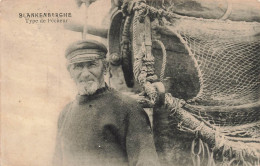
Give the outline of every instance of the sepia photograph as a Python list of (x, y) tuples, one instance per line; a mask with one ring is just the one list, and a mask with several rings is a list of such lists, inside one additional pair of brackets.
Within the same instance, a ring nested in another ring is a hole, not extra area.
[(0, 166), (260, 166), (260, 0), (36, 0), (0, 0), (0, 82), (1, 104), (0, 113)]

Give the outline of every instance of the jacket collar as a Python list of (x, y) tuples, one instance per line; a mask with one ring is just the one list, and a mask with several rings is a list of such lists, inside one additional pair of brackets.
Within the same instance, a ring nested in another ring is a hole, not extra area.
[(77, 104), (83, 104), (90, 100), (96, 99), (97, 98), (103, 94), (109, 89), (107, 85), (105, 85), (105, 87), (98, 89), (94, 94), (90, 95), (79, 95), (79, 93), (76, 97), (76, 101), (79, 103)]

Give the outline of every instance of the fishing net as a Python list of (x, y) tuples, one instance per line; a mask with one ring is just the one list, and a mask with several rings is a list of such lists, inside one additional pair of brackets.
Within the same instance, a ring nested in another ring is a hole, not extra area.
[[(171, 44), (164, 42), (160, 35), (164, 34), (169, 38), (178, 38), (180, 43), (185, 47), (186, 51), (191, 58), (198, 76), (199, 84), (199, 90), (196, 96), (184, 102), (178, 96), (172, 97), (175, 94), (165, 93), (165, 103), (166, 113), (159, 109), (154, 111), (154, 130), (156, 146), (158, 151), (167, 151), (164, 157), (171, 153), (177, 154), (175, 148), (169, 144), (171, 138), (176, 137), (176, 129), (194, 137), (190, 145), (192, 154), (193, 165), (200, 165), (200, 156), (204, 154), (204, 150), (208, 152), (208, 166), (215, 165), (214, 160), (220, 158), (224, 163), (241, 165), (259, 165), (260, 151), (260, 103), (259, 99), (260, 89), (260, 23), (254, 22), (247, 22), (225, 21), (210, 19), (206, 19), (183, 16), (178, 15), (161, 8), (151, 2), (152, 6), (147, 5), (144, 1), (134, 1), (131, 3), (125, 3), (122, 8), (124, 15), (121, 27), (123, 27), (123, 36), (120, 40), (123, 47), (122, 59), (131, 53), (133, 63), (131, 69), (136, 80), (143, 88), (147, 96), (154, 102), (156, 98), (155, 92), (159, 86), (153, 86), (158, 78), (154, 73), (160, 73), (160, 81), (162, 82), (164, 74), (164, 70), (172, 66), (167, 66), (167, 59), (172, 58), (166, 54), (170, 52), (166, 46), (177, 44), (172, 40), (168, 40)], [(161, 47), (161, 54), (162, 68), (153, 68), (154, 63), (157, 59), (153, 57), (150, 51), (155, 48), (155, 43)], [(128, 42), (122, 42), (124, 35), (128, 37)], [(221, 151), (221, 157), (216, 156)], [(123, 69), (128, 66), (123, 64)], [(129, 76), (129, 71), (124, 73)], [(158, 24), (160, 28), (153, 25)], [(150, 27), (152, 32), (148, 32)], [(130, 60), (126, 58), (127, 62)]]
[(178, 36), (186, 47), (193, 59), (198, 71), (200, 80), (200, 91), (194, 100), (199, 100), (206, 101), (208, 105), (239, 105), (258, 102), (259, 98), (259, 87), (260, 64), (259, 66), (260, 58), (260, 31), (258, 35), (255, 29), (260, 27), (258, 23), (233, 22), (211, 21), (207, 21), (200, 19), (193, 20), (180, 20), (178, 21), (170, 27)]
[(188, 101), (188, 107), (190, 111), (197, 112), (200, 116), (214, 125), (219, 126), (234, 126), (251, 123), (259, 121), (260, 116), (259, 105), (260, 83), (259, 85), (260, 75), (260, 23), (254, 23), (207, 20), (203, 19), (182, 19), (175, 22), (172, 26), (167, 27), (178, 36), (194, 61), (199, 76), (200, 84), (200, 90), (196, 97)]
[[(222, 155), (227, 150), (230, 157), (229, 163), (243, 164), (246, 165), (250, 163), (255, 165), (259, 165), (260, 149), (260, 105), (259, 101), (260, 87), (259, 81), (260, 77), (260, 23), (237, 22), (200, 19), (197, 18), (183, 17), (171, 22), (167, 29), (178, 37), (185, 47), (192, 59), (198, 73), (200, 85), (199, 93), (193, 98), (187, 101), (185, 106), (177, 111), (180, 122), (179, 126), (182, 131), (193, 132), (203, 132), (206, 137), (211, 134), (215, 136), (207, 140), (214, 140), (214, 148), (222, 149)], [(256, 160), (247, 161), (247, 159), (252, 157)], [(205, 123), (209, 128), (202, 128)], [(190, 114), (194, 117), (189, 118)]]
[(260, 38), (259, 23), (253, 23), (209, 20), (201, 19), (187, 19), (183, 18), (173, 23), (169, 28), (173, 32), (178, 36), (192, 58), (196, 67), (198, 73), (200, 84), (200, 90), (196, 97), (188, 101), (184, 109), (194, 115), (199, 120), (208, 124), (218, 135), (222, 135), (223, 139), (215, 137), (216, 147), (220, 144), (219, 142), (224, 141), (224, 148), (229, 149), (231, 154), (236, 154), (236, 157), (241, 159), (244, 150), (251, 154), (259, 160), (260, 145), (259, 137), (260, 139), (260, 110), (259, 97), (260, 91), (259, 87), (260, 73)]
[[(158, 16), (162, 16), (168, 21), (160, 20), (166, 23), (163, 33), (177, 36), (186, 49), (193, 62), (198, 74), (200, 87), (197, 95), (191, 99), (186, 101), (184, 106), (178, 108), (178, 98), (174, 98), (170, 94), (166, 94), (166, 105), (170, 106), (170, 116), (175, 116), (178, 120), (177, 128), (181, 131), (194, 134), (195, 138), (192, 142), (191, 148), (193, 163), (195, 165), (199, 165), (201, 152), (194, 153), (195, 145), (199, 146), (199, 149), (204, 149), (210, 145), (213, 152), (217, 150), (221, 151), (221, 161), (228, 160), (229, 165), (236, 164), (240, 164), (245, 165), (249, 164), (258, 165), (260, 154), (260, 123), (259, 100), (260, 58), (260, 24), (256, 23), (227, 21), (208, 19), (195, 18), (175, 15), (163, 10), (157, 10), (152, 7), (143, 7), (137, 6), (140, 7), (139, 13), (150, 13), (150, 17)], [(170, 122), (159, 127), (162, 131), (159, 131), (160, 139), (165, 135), (167, 138), (175, 135), (164, 134), (163, 130), (170, 133), (169, 127), (177, 127), (171, 124), (172, 119), (167, 118)], [(214, 165), (214, 157), (216, 160), (216, 153), (209, 153), (207, 165)], [(160, 111), (155, 114), (160, 117)], [(167, 142), (166, 138), (160, 142)], [(167, 144), (165, 149), (170, 150)], [(154, 116), (156, 122), (158, 119)]]
[(259, 23), (234, 22), (228, 21), (220, 21), (200, 19), (182, 19), (177, 21), (171, 26), (167, 27), (178, 36), (194, 61), (199, 76), (200, 84), (200, 90), (196, 97), (188, 101), (190, 110), (196, 112), (200, 112), (200, 115), (213, 124), (217, 126), (234, 126), (259, 121), (260, 116), (259, 107), (259, 102), (260, 86), (259, 82), (260, 78), (260, 38)]

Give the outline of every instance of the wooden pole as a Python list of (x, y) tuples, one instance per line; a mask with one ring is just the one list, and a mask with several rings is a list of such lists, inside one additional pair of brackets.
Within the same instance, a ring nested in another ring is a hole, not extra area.
[(88, 22), (87, 24), (88, 20), (88, 8), (90, 4), (89, 0), (85, 1), (87, 2), (84, 2), (85, 6), (84, 4), (85, 10), (85, 17), (83, 29), (82, 35), (82, 39), (85, 40), (86, 39), (86, 35), (88, 30), (87, 26)]

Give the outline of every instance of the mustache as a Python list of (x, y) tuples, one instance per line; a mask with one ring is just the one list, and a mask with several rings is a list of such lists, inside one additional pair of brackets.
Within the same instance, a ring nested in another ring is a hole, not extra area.
[(92, 80), (86, 79), (88, 80), (84, 79), (82, 81), (82, 79), (77, 82), (82, 83), (86, 83), (91, 82), (95, 82), (95, 80), (91, 79)]
[(89, 77), (80, 77), (77, 79), (79, 83), (80, 81), (80, 83), (83, 82), (95, 81), (93, 82), (97, 81), (93, 78)]
[(87, 76), (83, 76), (79, 75), (79, 76), (75, 78), (75, 81), (79, 83), (84, 83), (85, 82), (86, 83), (90, 81), (94, 81), (95, 82), (96, 81), (94, 77), (93, 79), (93, 77), (89, 75)]

